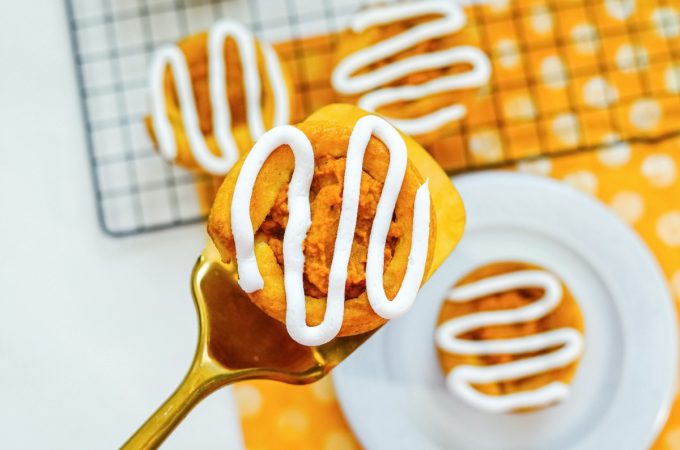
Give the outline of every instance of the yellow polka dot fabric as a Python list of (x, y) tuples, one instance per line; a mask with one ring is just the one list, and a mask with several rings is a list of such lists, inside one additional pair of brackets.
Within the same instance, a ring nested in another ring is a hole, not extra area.
[(669, 6), (661, 0), (631, 1), (622, 0), (585, 2), (581, 0), (566, 0), (554, 2), (524, 0), (511, 2), (497, 1), (466, 9), (475, 33), (465, 34), (489, 54), (493, 69), (492, 81), (468, 105), (469, 116), (458, 125), (461, 132), (440, 141), (428, 148), (446, 170), (457, 171), (505, 163), (529, 157), (566, 153), (581, 149), (591, 149), (610, 141), (662, 137), (677, 131), (680, 120), (680, 102), (676, 101), (680, 90), (680, 5)]
[[(649, 0), (606, 0), (593, 2), (562, 0), (558, 2), (491, 0), (485, 5), (467, 9), (474, 26), (479, 27), (479, 44), (490, 55), (494, 69), (493, 86), (481, 90), (461, 128), (466, 132), (432, 152), (447, 169), (454, 170), (536, 156), (542, 157), (516, 164), (515, 170), (552, 177), (598, 198), (638, 233), (658, 259), (676, 302), (680, 302), (680, 137), (674, 135), (680, 127), (680, 3)], [(310, 386), (295, 386), (263, 381), (242, 383), (233, 388), (242, 419), (245, 442), (248, 449), (354, 449), (360, 447), (340, 411), (330, 377)], [(654, 447), (658, 449), (680, 449), (680, 397)], [(600, 150), (557, 157), (550, 155), (589, 146)], [(304, 63), (318, 72), (330, 62)], [(465, 149), (463, 155), (450, 149)]]
[(304, 386), (292, 386), (270, 381), (258, 381), (241, 383), (232, 388), (241, 415), (246, 448), (253, 450), (276, 450), (283, 449), (316, 450), (352, 450), (360, 447), (345, 420), (337, 402), (331, 378), (327, 377), (313, 384)]

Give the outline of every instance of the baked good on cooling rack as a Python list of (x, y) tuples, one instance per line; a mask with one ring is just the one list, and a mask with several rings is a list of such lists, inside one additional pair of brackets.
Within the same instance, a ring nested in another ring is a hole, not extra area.
[(380, 113), (403, 132), (412, 136), (422, 145), (427, 146), (454, 132), (456, 127), (452, 125), (466, 114), (465, 100), (479, 87), (486, 84), (490, 76), (491, 67), (487, 56), (479, 48), (464, 44), (473, 40), (465, 34), (466, 17), (462, 7), (453, 1), (428, 0), (375, 6), (362, 10), (352, 18), (350, 29), (340, 36), (336, 52), (336, 63), (332, 75), (332, 86), (344, 101), (355, 103), (363, 109)]
[(497, 262), (478, 268), (457, 282), (444, 301), (439, 315), (435, 337), (440, 364), (446, 376), (446, 387), (461, 400), (481, 410), (493, 413), (518, 412), (534, 410), (559, 402), (569, 395), (569, 384), (575, 372), (583, 350), (583, 320), (579, 307), (570, 291), (556, 275), (542, 268), (521, 262)]
[(265, 134), (226, 177), (218, 193), (209, 218), (208, 231), (224, 261), (236, 260), (240, 285), (256, 305), (273, 318), (285, 323), (292, 338), (305, 345), (320, 345), (337, 336), (356, 335), (376, 329), (388, 319), (402, 314), (410, 307), (421, 284), (452, 250), (462, 234), (464, 212), (460, 198), (447, 176), (416, 142), (400, 133), (385, 120), (350, 105), (331, 105), (321, 109), (299, 124), (274, 128)]
[(165, 158), (183, 167), (215, 175), (224, 175), (253, 142), (271, 127), (288, 123), (291, 112), (291, 96), (293, 92), (290, 77), (273, 49), (267, 44), (257, 40), (243, 24), (229, 20), (219, 20), (206, 32), (185, 38), (176, 45), (164, 45), (155, 52), (150, 68), (150, 94), (151, 114), (146, 119), (147, 128), (160, 154)]

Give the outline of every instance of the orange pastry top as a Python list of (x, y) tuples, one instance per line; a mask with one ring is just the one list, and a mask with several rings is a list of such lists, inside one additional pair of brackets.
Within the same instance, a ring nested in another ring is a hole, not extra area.
[(349, 29), (341, 34), (335, 57), (335, 65), (332, 81), (333, 87), (345, 101), (357, 102), (360, 107), (383, 114), (403, 131), (415, 137), (418, 142), (426, 146), (456, 130), (452, 123), (465, 116), (465, 102), (476, 89), (488, 82), (491, 68), (485, 53), (469, 44), (476, 41), (471, 29), (465, 26), (466, 18), (463, 9), (454, 2), (423, 1), (369, 7), (356, 14)]
[(491, 412), (529, 411), (556, 403), (568, 395), (568, 385), (575, 373), (582, 350), (583, 318), (579, 307), (567, 286), (553, 274), (537, 266), (522, 262), (496, 262), (477, 268), (457, 282), (442, 306), (437, 322), (436, 338), (439, 361), (447, 379), (447, 385), (453, 394), (475, 407)]
[(151, 113), (145, 120), (150, 135), (160, 153), (166, 158), (183, 167), (217, 175), (224, 175), (243, 152), (250, 148), (255, 140), (273, 126), (288, 123), (291, 111), (292, 83), (287, 68), (268, 44), (257, 41), (249, 30), (238, 22), (222, 20), (215, 23), (209, 31), (187, 37), (174, 46), (170, 45), (161, 47), (155, 52), (150, 75)]
[[(350, 138), (357, 140), (357, 123), (370, 121), (373, 125), (389, 127), (392, 133), (389, 138), (401, 142), (408, 156), (399, 188), (395, 193), (394, 209), (386, 216), (384, 242), (380, 254), (383, 271), (380, 281), (388, 300), (393, 300), (400, 290), (415, 247), (419, 247), (423, 258), (422, 277), (428, 276), (436, 254), (436, 266), (440, 263), (444, 252), (450, 251), (460, 235), (463, 213), (459, 197), (443, 172), (435, 177), (437, 186), (444, 186), (440, 195), (450, 195), (442, 204), (456, 211), (446, 211), (442, 215), (458, 214), (458, 221), (451, 224), (451, 230), (443, 232), (440, 247), (436, 245), (440, 223), (437, 219), (436, 201), (430, 202), (430, 193), (435, 197), (432, 188), (427, 195), (427, 211), (418, 211), (418, 191), (422, 200), (426, 181), (418, 166), (429, 176), (434, 163), (414, 141), (400, 134), (381, 119), (350, 106), (332, 105), (319, 111), (303, 122), (285, 130), (308, 141), (313, 152), (308, 195), (309, 221), (301, 246), (304, 263), (301, 268), (306, 324), (313, 327), (323, 322), (327, 308), (333, 262), (336, 257), (339, 228), (348, 190), (347, 179)], [(253, 254), (263, 281), (261, 288), (249, 293), (251, 300), (271, 316), (285, 323), (290, 301), (285, 277), (286, 259), (286, 232), (301, 219), (292, 217), (289, 194), (299, 162), (294, 145), (276, 143), (263, 161), (252, 185), (249, 216), (252, 222), (253, 238)], [(355, 219), (354, 228), (350, 230), (343, 284), (344, 314), (338, 336), (359, 334), (375, 329), (387, 320), (373, 309), (367, 293), (367, 264), (371, 258), (369, 249), (376, 216), (385, 217), (385, 213), (377, 213), (390, 167), (391, 149), (372, 132), (368, 134), (361, 165), (356, 173), (356, 211), (348, 216)], [(249, 176), (248, 170), (243, 171), (249, 155), (240, 160), (226, 178), (219, 191), (209, 218), (208, 231), (225, 261), (239, 260), (234, 230), (235, 194), (240, 179)], [(428, 215), (424, 238), (424, 246), (412, 245), (416, 224), (423, 221), (423, 214)]]

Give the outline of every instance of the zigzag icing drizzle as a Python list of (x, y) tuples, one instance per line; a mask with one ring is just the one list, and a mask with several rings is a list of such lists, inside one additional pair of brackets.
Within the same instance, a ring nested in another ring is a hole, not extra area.
[[(183, 124), (195, 159), (204, 170), (215, 175), (226, 174), (239, 157), (239, 150), (231, 131), (231, 115), (227, 100), (226, 67), (224, 56), (224, 46), (227, 38), (232, 38), (236, 42), (243, 70), (243, 83), (245, 90), (247, 120), (251, 137), (255, 142), (265, 131), (261, 106), (261, 87), (256, 50), (255, 39), (250, 31), (240, 23), (229, 20), (220, 20), (213, 25), (208, 34), (208, 48), (209, 80), (213, 127), (216, 139), (222, 154), (217, 156), (210, 152), (201, 131), (187, 63), (182, 51), (176, 45), (166, 45), (159, 48), (154, 55), (150, 69), (150, 88), (153, 124), (159, 145), (161, 155), (168, 160), (174, 160), (177, 155), (177, 145), (171, 125), (167, 116), (164, 83), (166, 67), (171, 69), (179, 99)], [(275, 102), (274, 126), (288, 123), (289, 107), (288, 94), (278, 57), (272, 48), (265, 43), (259, 43), (264, 55), (266, 73), (272, 88)]]
[(469, 340), (457, 338), (462, 334), (482, 327), (515, 324), (536, 320), (546, 316), (559, 305), (563, 294), (561, 283), (553, 274), (538, 270), (525, 270), (496, 276), (454, 288), (450, 291), (448, 301), (459, 303), (470, 302), (485, 296), (510, 290), (531, 287), (542, 288), (545, 292), (542, 297), (529, 305), (511, 310), (490, 311), (475, 313), (449, 320), (438, 327), (435, 335), (436, 343), (441, 349), (451, 353), (466, 355), (521, 354), (561, 347), (552, 352), (511, 362), (487, 366), (459, 365), (447, 374), (446, 381), (449, 390), (471, 405), (489, 412), (507, 412), (518, 409), (544, 406), (562, 400), (569, 395), (569, 386), (560, 382), (554, 382), (533, 391), (525, 391), (496, 396), (484, 394), (475, 389), (471, 384), (482, 384), (523, 378), (567, 366), (573, 362), (581, 355), (583, 347), (583, 336), (575, 329), (566, 327), (528, 336), (490, 340)]
[[(352, 29), (358, 33), (372, 26), (390, 24), (401, 20), (431, 15), (442, 15), (440, 18), (417, 25), (399, 34), (349, 55), (336, 66), (332, 75), (332, 83), (335, 90), (345, 95), (363, 94), (357, 103), (360, 107), (369, 111), (375, 111), (383, 106), (400, 101), (410, 101), (445, 92), (482, 86), (488, 81), (491, 71), (490, 61), (480, 49), (470, 46), (460, 46), (405, 58), (360, 75), (353, 75), (375, 63), (398, 54), (422, 42), (453, 34), (460, 30), (466, 23), (465, 13), (455, 1), (422, 1), (410, 3), (374, 7), (356, 15), (351, 24)], [(407, 134), (417, 135), (432, 131), (448, 123), (464, 117), (467, 108), (460, 104), (452, 104), (428, 114), (410, 119), (387, 117), (393, 124)], [(421, 84), (392, 87), (380, 87), (410, 74), (426, 70), (449, 67), (458, 64), (468, 64), (473, 68), (463, 73), (442, 76)]]
[(285, 145), (291, 147), (295, 160), (295, 166), (288, 190), (289, 220), (283, 238), (284, 272), (284, 283), (287, 302), (286, 315), (287, 330), (293, 339), (304, 345), (320, 345), (329, 341), (337, 335), (343, 322), (347, 267), (355, 231), (360, 194), (360, 186), (364, 154), (371, 136), (377, 136), (389, 150), (389, 166), (370, 233), (366, 267), (366, 288), (369, 301), (375, 312), (383, 318), (389, 319), (405, 313), (413, 303), (423, 278), (428, 251), (430, 219), (430, 199), (427, 181), (419, 187), (415, 195), (412, 240), (406, 272), (401, 286), (396, 296), (390, 301), (386, 296), (383, 284), (385, 244), (392, 217), (407, 167), (407, 149), (403, 138), (387, 121), (375, 116), (366, 116), (357, 121), (349, 140), (344, 178), (342, 207), (330, 270), (327, 303), (323, 321), (317, 326), (307, 326), (303, 275), (304, 265), (303, 242), (311, 223), (309, 199), (310, 187), (314, 173), (314, 154), (311, 143), (302, 131), (292, 126), (280, 126), (265, 133), (246, 157), (235, 187), (231, 207), (231, 225), (235, 244), (240, 286), (248, 293), (263, 289), (264, 281), (259, 271), (254, 251), (254, 236), (249, 207), (256, 178), (268, 156), (279, 147)]

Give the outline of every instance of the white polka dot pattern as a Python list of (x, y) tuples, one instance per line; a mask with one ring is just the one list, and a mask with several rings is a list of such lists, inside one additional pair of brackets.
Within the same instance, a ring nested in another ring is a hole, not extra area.
[(621, 142), (619, 136), (614, 133), (609, 133), (603, 139), (603, 148), (598, 151), (597, 155), (602, 164), (609, 167), (620, 167), (626, 165), (629, 161), (631, 157), (631, 150), (630, 145), (626, 142)]
[(649, 63), (649, 58), (647, 50), (642, 46), (630, 44), (623, 44), (618, 49), (616, 53), (616, 62), (618, 69), (625, 73), (628, 73), (645, 69)]
[(551, 14), (547, 7), (539, 4), (534, 6), (531, 10), (531, 24), (532, 28), (536, 33), (543, 34), (549, 33), (553, 28), (553, 19)]
[(259, 414), (262, 404), (262, 396), (259, 390), (253, 386), (247, 384), (235, 385), (233, 389), (233, 394), (239, 410), (243, 416), (253, 416)]
[(655, 100), (647, 99), (638, 99), (631, 105), (629, 117), (630, 123), (636, 128), (641, 131), (649, 131), (656, 127), (661, 117), (661, 109), (659, 104)]
[(617, 90), (602, 77), (601, 76), (597, 76), (590, 79), (583, 87), (583, 94), (584, 102), (589, 106), (593, 108), (605, 108), (609, 106), (617, 100), (618, 96)]
[(298, 409), (294, 409), (287, 409), (280, 412), (276, 420), (276, 426), (281, 433), (287, 435), (303, 435), (307, 430), (309, 421), (307, 416), (304, 411)]
[(593, 195), (597, 193), (598, 180), (596, 176), (591, 172), (584, 170), (579, 170), (568, 174), (564, 177), (564, 181), (571, 186), (584, 192)]
[(516, 41), (509, 39), (500, 39), (496, 45), (496, 54), (499, 64), (504, 68), (512, 68), (519, 65), (520, 61), (520, 56)]
[(568, 146), (576, 146), (580, 141), (580, 130), (577, 117), (571, 113), (563, 113), (558, 115), (553, 119), (552, 126), (552, 131), (561, 143)]
[(537, 175), (548, 176), (552, 169), (552, 164), (550, 159), (544, 158), (533, 160), (520, 162), (517, 167), (519, 171), (533, 174)]
[(675, 183), (676, 179), (676, 171), (677, 173), (675, 162), (669, 155), (663, 154), (653, 154), (646, 157), (643, 161), (641, 168), (641, 172), (651, 185), (658, 188), (663, 188), (668, 187)]
[(482, 130), (474, 132), (469, 139), (469, 148), (476, 162), (483, 163), (490, 163), (500, 161), (502, 160), (503, 156), (502, 144), (498, 133), (496, 130), (491, 129), (487, 130)]
[(598, 51), (601, 44), (598, 32), (594, 25), (587, 23), (583, 23), (573, 27), (571, 33), (571, 39), (574, 46), (578, 52), (585, 54), (592, 54)]
[(671, 7), (660, 7), (653, 10), (651, 17), (657, 33), (660, 37), (668, 39), (678, 37), (680, 34), (680, 18), (677, 10)]
[(636, 0), (605, 0), (605, 6), (608, 13), (612, 18), (622, 21), (627, 19), (635, 12), (636, 6)]
[(616, 214), (623, 220), (628, 223), (632, 224), (638, 221), (642, 216), (644, 209), (644, 202), (642, 198), (638, 193), (630, 191), (623, 191), (614, 195), (611, 201), (610, 205)]
[(544, 58), (541, 63), (541, 79), (546, 86), (552, 89), (561, 89), (567, 86), (566, 68), (561, 58), (555, 54)]
[(664, 74), (665, 87), (667, 91), (672, 94), (680, 94), (680, 65), (670, 65), (665, 71)]
[(508, 99), (505, 103), (505, 116), (510, 119), (530, 120), (536, 117), (536, 108), (531, 98), (525, 94)]
[(663, 243), (672, 247), (680, 247), (680, 210), (668, 212), (659, 217), (656, 227), (658, 236)]

